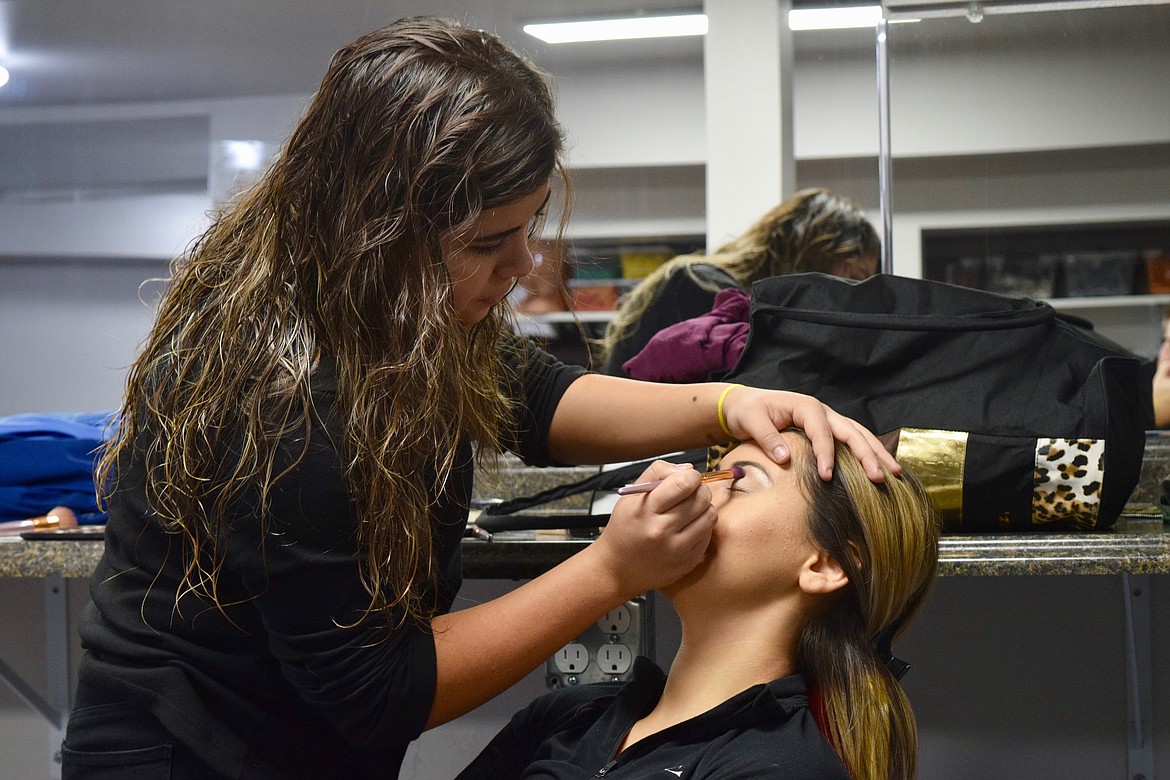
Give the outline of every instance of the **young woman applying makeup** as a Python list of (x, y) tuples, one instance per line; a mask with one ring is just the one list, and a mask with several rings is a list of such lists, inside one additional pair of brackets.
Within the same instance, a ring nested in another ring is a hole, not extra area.
[(806, 396), (719, 385), (660, 386), (595, 375), (565, 365), (509, 334), (507, 292), (534, 267), (528, 245), (562, 168), (563, 141), (546, 78), (494, 36), (438, 19), (415, 17), (372, 32), (338, 51), (310, 105), (268, 173), (222, 212), (179, 262), (128, 383), (117, 435), (101, 460), (101, 484), (110, 511), (105, 554), (92, 579), (92, 603), (79, 626), (85, 652), (62, 757), (65, 778), (394, 778), (408, 743), (423, 730), (456, 718), (509, 687), (612, 606), (684, 576), (702, 559), (715, 520), (710, 491), (693, 471), (655, 464), (644, 477), (666, 483), (618, 512), (598, 543), (539, 578), (492, 602), (449, 614), (461, 577), (460, 554), (475, 463), (508, 449), (535, 465), (629, 460), (745, 435), (764, 441), (778, 463), (789, 457), (778, 430), (796, 424), (810, 431), (822, 477), (832, 471), (834, 438), (845, 442), (878, 481), (893, 462), (870, 433)]

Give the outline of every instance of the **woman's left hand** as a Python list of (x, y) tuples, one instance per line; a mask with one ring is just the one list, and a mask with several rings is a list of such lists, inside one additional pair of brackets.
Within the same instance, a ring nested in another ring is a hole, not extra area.
[(883, 446), (875, 434), (850, 418), (839, 414), (813, 397), (793, 392), (765, 390), (738, 385), (724, 395), (723, 410), (727, 428), (736, 438), (754, 440), (779, 463), (786, 463), (792, 456), (779, 432), (789, 427), (801, 428), (811, 443), (821, 479), (831, 479), (834, 459), (834, 440), (843, 442), (857, 458), (873, 482), (884, 482), (883, 466), (892, 474), (901, 474), (901, 466)]

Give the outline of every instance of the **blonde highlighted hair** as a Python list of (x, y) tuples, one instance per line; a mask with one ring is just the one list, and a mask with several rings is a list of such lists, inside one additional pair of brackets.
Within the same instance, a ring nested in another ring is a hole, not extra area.
[(633, 330), (654, 300), (661, 285), (674, 274), (686, 273), (698, 286), (718, 291), (696, 274), (692, 267), (697, 264), (713, 265), (728, 273), (744, 290), (763, 278), (802, 272), (831, 273), (840, 262), (869, 257), (876, 258), (880, 251), (880, 239), (862, 211), (849, 199), (822, 188), (812, 188), (799, 191), (766, 213), (741, 235), (710, 254), (695, 254), (676, 257), (655, 270), (627, 295), (598, 345), (603, 363), (618, 344)]
[(814, 468), (805, 469), (804, 489), (810, 502), (808, 528), (814, 544), (832, 556), (844, 568), (850, 583), (830, 596), (805, 625), (798, 643), (797, 666), (810, 683), (819, 724), (855, 780), (903, 780), (916, 776), (917, 732), (911, 705), (889, 666), (889, 644), (900, 635), (918, 611), (933, 582), (937, 566), (940, 525), (923, 487), (908, 473), (896, 478), (887, 472), (884, 483), (874, 484), (847, 448), (838, 443), (833, 480), (821, 481)]

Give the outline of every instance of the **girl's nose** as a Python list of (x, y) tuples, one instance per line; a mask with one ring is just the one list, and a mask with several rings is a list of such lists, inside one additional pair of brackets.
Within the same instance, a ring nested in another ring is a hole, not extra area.
[(501, 276), (507, 276), (522, 278), (530, 274), (536, 265), (526, 237), (520, 235), (518, 240), (514, 241), (512, 247), (504, 258), (498, 271)]

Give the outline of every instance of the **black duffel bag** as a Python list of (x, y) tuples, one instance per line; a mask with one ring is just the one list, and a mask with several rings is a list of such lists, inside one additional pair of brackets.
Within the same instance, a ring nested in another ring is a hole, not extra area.
[(925, 483), (949, 531), (1009, 531), (1031, 529), (1101, 530), (1115, 523), (1137, 482), (1142, 464), (1146, 429), (1152, 426), (1152, 361), (1139, 357), (1093, 331), (1088, 321), (1058, 313), (1046, 302), (995, 294), (941, 283), (881, 274), (859, 283), (812, 273), (769, 278), (753, 285), (749, 337), (738, 363), (722, 380), (807, 393), (881, 434), (897, 438), (897, 457)]

